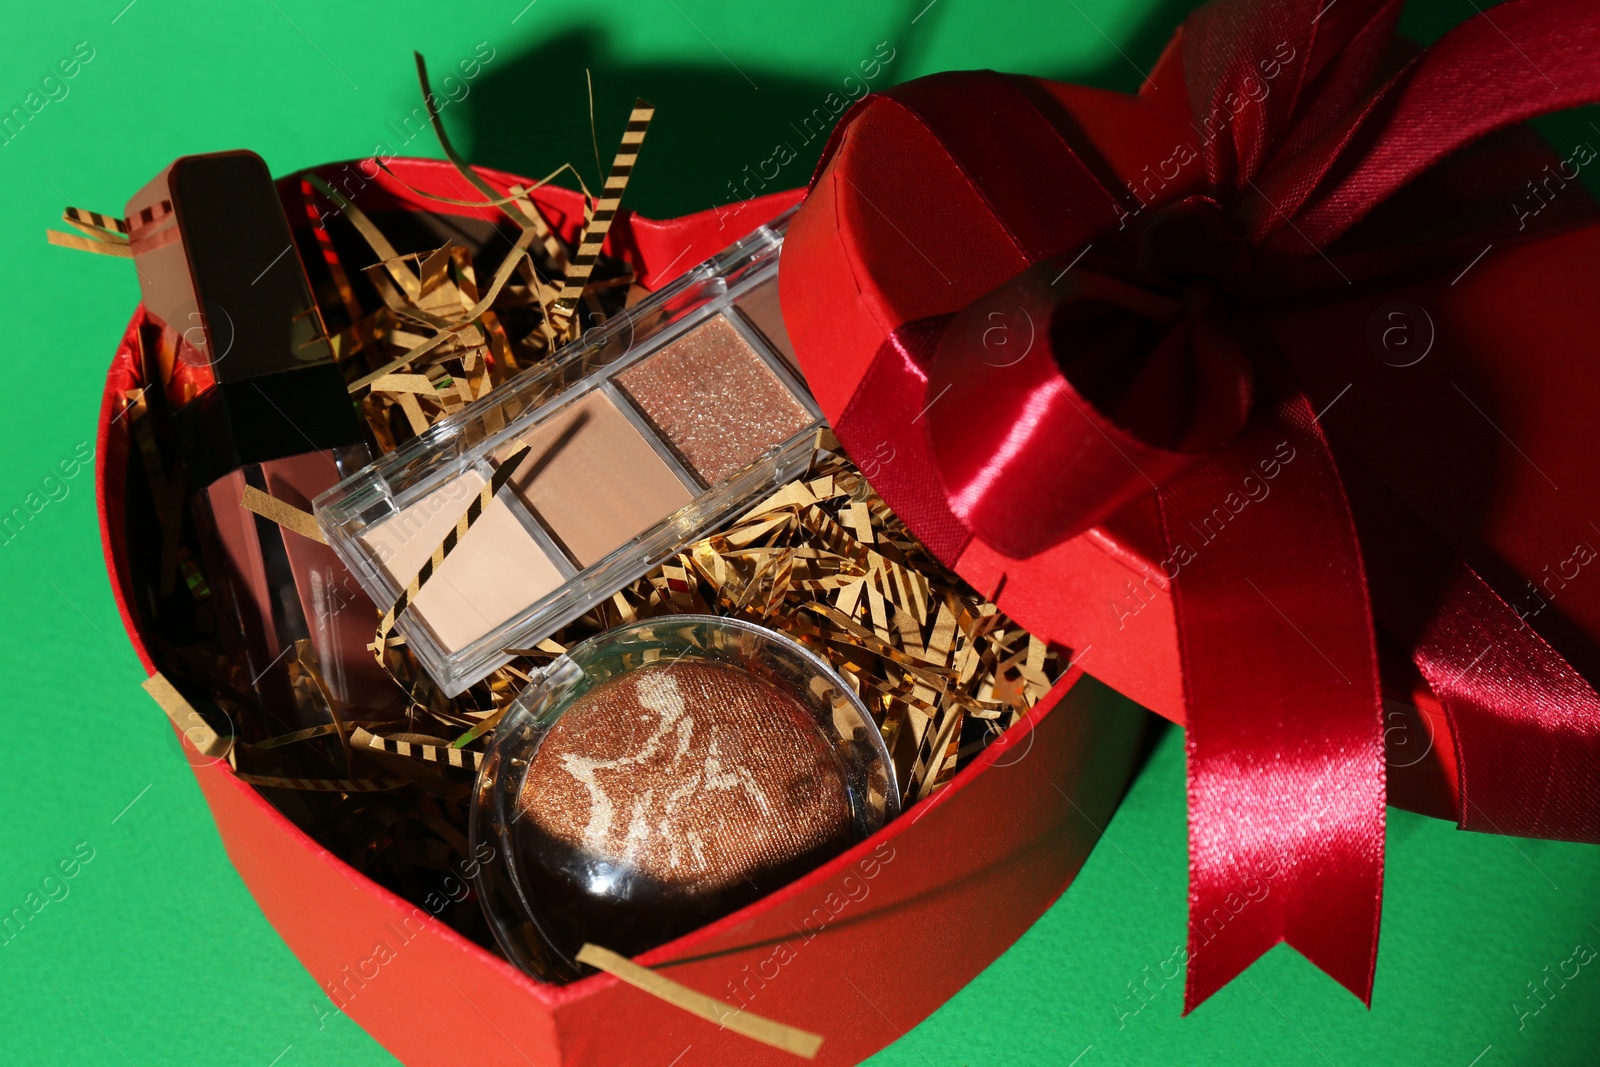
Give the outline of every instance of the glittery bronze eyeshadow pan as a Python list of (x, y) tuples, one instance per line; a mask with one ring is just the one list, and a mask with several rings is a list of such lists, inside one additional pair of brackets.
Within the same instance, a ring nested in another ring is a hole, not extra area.
[(574, 702), (548, 732), (528, 768), (516, 809), (524, 839), (544, 851), (539, 866), (563, 868), (597, 859), (628, 869), (651, 900), (630, 900), (621, 909), (609, 892), (583, 909), (605, 917), (606, 927), (647, 925), (659, 935), (700, 916), (710, 905), (729, 906), (789, 880), (798, 865), (811, 865), (850, 842), (853, 818), (846, 783), (828, 744), (802, 703), (778, 687), (731, 665), (701, 662), (654, 664), (604, 682)]
[(787, 637), (749, 622), (686, 614), (646, 620), (591, 638), (560, 659), (509, 708), (480, 776), (471, 833), (503, 855), (516, 893), (496, 895), (487, 912), (508, 955), (520, 963), (571, 959), (586, 940), (635, 955), (771, 892), (862, 838), (894, 814), (893, 773), (881, 735), (860, 703), (831, 668)]
[(618, 384), (707, 486), (720, 483), (808, 426), (813, 418), (744, 337), (724, 315), (717, 315), (618, 376)]
[[(852, 817), (842, 774), (806, 708), (784, 690), (745, 671), (720, 663), (679, 662), (650, 665), (603, 683), (574, 702), (548, 734), (530, 766), (519, 803), (529, 827), (567, 848), (599, 854), (628, 852), (635, 870), (669, 891), (694, 896), (724, 891), (753, 873), (782, 867), (844, 838)], [(638, 838), (635, 812), (654, 829), (649, 839)]]

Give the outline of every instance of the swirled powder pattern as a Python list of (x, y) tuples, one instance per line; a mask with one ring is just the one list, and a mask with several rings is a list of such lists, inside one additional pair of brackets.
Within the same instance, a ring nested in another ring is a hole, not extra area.
[(609, 869), (642, 879), (663, 897), (700, 898), (744, 886), (850, 840), (852, 816), (846, 784), (830, 750), (808, 711), (784, 691), (740, 669), (712, 663), (680, 662), (645, 667), (603, 683), (573, 703), (545, 736), (528, 770), (521, 795), (523, 817), (602, 884)]

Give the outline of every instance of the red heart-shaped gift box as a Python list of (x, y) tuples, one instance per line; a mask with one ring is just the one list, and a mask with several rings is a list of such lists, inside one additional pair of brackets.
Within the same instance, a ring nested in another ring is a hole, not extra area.
[[(853, 1064), (899, 1037), (975, 976), (1029, 927), (1071, 881), (1115, 807), (1133, 770), (1146, 713), (1080, 671), (1070, 671), (1031, 715), (933, 797), (878, 834), (773, 895), (639, 958), (690, 987), (825, 1037), (817, 1063)], [(671, 1062), (692, 1044), (696, 1063), (789, 1063), (793, 1057), (698, 1019), (601, 973), (563, 986), (542, 984), (355, 871), (320, 846), (221, 762), (184, 745), (231, 860), (273, 925), (338, 1006), (406, 1064), (541, 1064)], [(115, 417), (128, 390), (138, 388), (137, 314), (111, 365), (100, 423), (97, 478), (104, 549), (119, 609), (144, 666), (159, 671), (133, 591), (158, 552), (142, 525), (149, 502), (128, 497), (144, 491), (125, 419)], [(622, 213), (609, 233), (608, 251), (631, 262), (644, 285), (657, 288), (793, 204), (798, 194), (785, 193), (661, 223)], [(459, 198), (459, 176), (447, 163), (395, 159), (388, 164), (400, 182), (380, 174), (352, 196), (376, 220), (394, 212), (433, 213), (448, 230), (451, 218), (495, 219), (494, 211), (445, 206), (407, 191)], [(584, 221), (580, 195), (546, 186), (534, 198), (553, 227), (572, 240)], [(290, 220), (307, 218), (299, 175), (278, 182)], [(497, 190), (531, 183), (508, 174), (481, 171)], [(302, 256), (317, 254), (314, 239), (301, 227), (295, 235)], [(336, 184), (342, 168), (332, 164), (315, 172)]]

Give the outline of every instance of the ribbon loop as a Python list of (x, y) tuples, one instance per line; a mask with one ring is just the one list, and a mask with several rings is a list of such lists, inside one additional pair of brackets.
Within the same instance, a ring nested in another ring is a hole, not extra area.
[(926, 415), (935, 460), (953, 513), (977, 536), (1014, 559), (1031, 556), (1096, 524), (1207, 458), (1243, 428), (1250, 412), (1252, 369), (1242, 349), (1215, 319), (1215, 285), (1200, 281), (1180, 288), (1122, 269), (1108, 263), (1101, 270), (1072, 269), (1058, 260), (1046, 260), (962, 310), (946, 327), (929, 370)]

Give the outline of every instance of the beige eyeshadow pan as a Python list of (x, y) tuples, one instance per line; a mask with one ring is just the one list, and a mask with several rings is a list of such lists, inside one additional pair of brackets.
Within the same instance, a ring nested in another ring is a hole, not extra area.
[(604, 391), (592, 390), (519, 438), (530, 446), (530, 455), (507, 485), (538, 518), (580, 567), (588, 567), (691, 501), (691, 492), (663, 458)]
[(725, 315), (719, 313), (616, 377), (616, 381), (706, 486), (717, 485), (809, 426), (813, 417)]
[[(462, 649), (562, 585), (564, 575), (503, 498), (497, 496), (412, 600), (407, 611), (425, 623), (448, 652)], [(485, 485), (484, 478), (470, 470), (393, 517), (366, 530), (359, 538), (399, 587), (407, 586)]]

